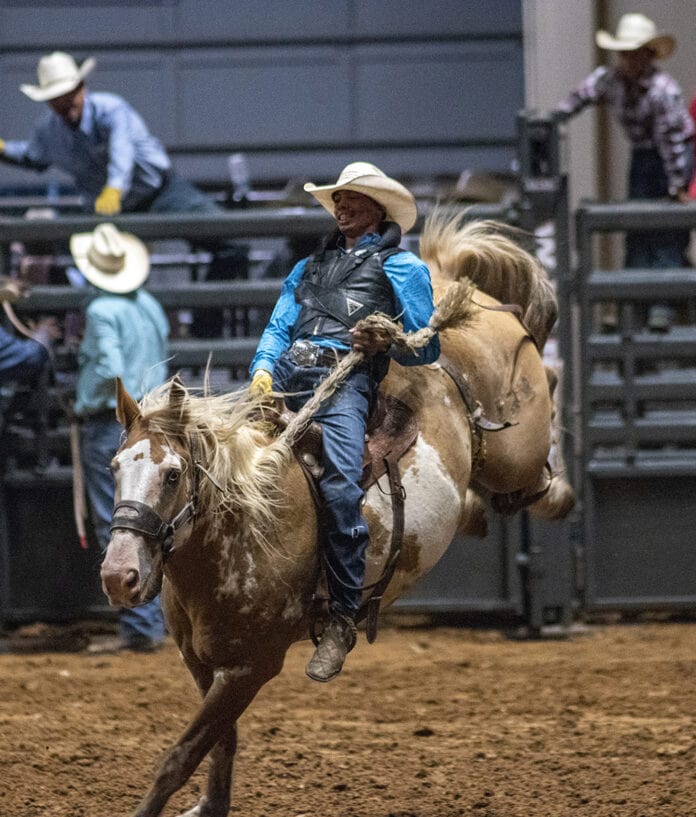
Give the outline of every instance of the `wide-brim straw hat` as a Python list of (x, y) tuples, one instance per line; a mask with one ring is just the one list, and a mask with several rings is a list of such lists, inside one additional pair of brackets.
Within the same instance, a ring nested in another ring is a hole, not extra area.
[(37, 67), (38, 86), (27, 84), (22, 84), (19, 89), (33, 100), (43, 102), (55, 99), (74, 90), (95, 67), (97, 61), (93, 58), (87, 58), (79, 68), (73, 57), (66, 53), (57, 51), (41, 58)]
[(113, 224), (105, 223), (97, 226), (93, 232), (74, 234), (70, 240), (70, 248), (75, 264), (89, 282), (100, 289), (117, 294), (129, 293), (140, 287), (147, 279), (150, 269), (150, 260), (148, 251), (143, 242), (132, 234), (121, 232)]
[(657, 58), (663, 59), (670, 56), (676, 48), (676, 39), (671, 35), (657, 32), (656, 24), (643, 14), (636, 13), (624, 14), (620, 19), (615, 36), (604, 30), (597, 31), (595, 39), (598, 46), (602, 49), (616, 51), (629, 51), (636, 50), (642, 47), (650, 47), (655, 53)]
[(338, 190), (353, 190), (369, 197), (382, 206), (386, 213), (386, 220), (396, 222), (400, 227), (403, 235), (414, 226), (417, 216), (417, 208), (414, 196), (409, 190), (397, 181), (389, 177), (373, 164), (366, 162), (355, 162), (346, 166), (341, 172), (335, 184), (319, 186), (309, 182), (304, 185), (304, 190), (312, 194), (329, 213), (334, 214), (333, 193)]

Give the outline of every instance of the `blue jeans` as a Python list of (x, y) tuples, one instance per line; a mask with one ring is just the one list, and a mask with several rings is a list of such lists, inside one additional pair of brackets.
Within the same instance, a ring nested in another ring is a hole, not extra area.
[[(116, 420), (103, 417), (84, 418), (80, 431), (80, 454), (84, 475), (86, 492), (89, 502), (92, 521), (100, 548), (105, 551), (111, 538), (110, 527), (114, 503), (114, 485), (109, 466), (121, 442), (122, 428)], [(126, 643), (137, 637), (147, 637), (158, 643), (164, 638), (164, 625), (159, 596), (144, 605), (133, 609), (122, 609), (119, 616), (120, 634)]]
[[(365, 553), (369, 538), (367, 525), (361, 511), (361, 503), (364, 493), (360, 486), (365, 435), (369, 412), (378, 390), (369, 362), (355, 368), (332, 397), (323, 403), (314, 417), (322, 426), (324, 472), (319, 487), (324, 503), (322, 523), (328, 588), (332, 603), (352, 618), (360, 607), (365, 570)], [(298, 394), (285, 396), (289, 410), (298, 411), (310, 397), (318, 384), (331, 371), (325, 367), (297, 367), (284, 353), (274, 367), (274, 390)]]
[[(639, 232), (627, 232), (625, 239), (625, 267), (630, 268), (676, 268), (688, 266), (686, 255), (689, 242), (689, 230), (643, 230)], [(657, 149), (636, 149), (632, 150), (629, 177), (628, 199), (666, 199), (669, 193), (667, 180), (662, 159)], [(693, 158), (690, 151), (689, 158)]]

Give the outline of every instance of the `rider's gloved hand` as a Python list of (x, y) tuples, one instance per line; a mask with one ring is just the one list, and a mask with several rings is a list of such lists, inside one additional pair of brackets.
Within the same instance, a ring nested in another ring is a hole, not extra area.
[(121, 198), (122, 194), (120, 190), (113, 187), (105, 186), (95, 201), (94, 208), (95, 213), (101, 215), (114, 215), (121, 212)]
[(0, 139), (0, 155), (2, 155), (5, 151), (5, 140), (1, 138)]
[(249, 389), (251, 396), (256, 397), (262, 397), (271, 394), (273, 389), (272, 384), (272, 374), (263, 369), (258, 369), (254, 374)]

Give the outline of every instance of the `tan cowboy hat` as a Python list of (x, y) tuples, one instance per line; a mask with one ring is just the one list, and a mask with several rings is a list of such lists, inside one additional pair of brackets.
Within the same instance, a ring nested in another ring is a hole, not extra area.
[(48, 101), (55, 99), (75, 89), (93, 69), (97, 61), (93, 58), (86, 59), (79, 68), (73, 57), (63, 52), (56, 51), (41, 58), (38, 63), (37, 72), (39, 85), (22, 84), (19, 89), (33, 100), (41, 102)]
[(120, 232), (113, 224), (105, 223), (97, 226), (93, 232), (74, 234), (70, 240), (70, 247), (73, 258), (78, 268), (89, 282), (101, 289), (115, 294), (125, 294), (134, 291), (144, 283), (149, 275), (150, 265), (149, 253), (142, 241), (132, 234)]
[(354, 162), (344, 168), (335, 184), (320, 186), (310, 183), (304, 184), (304, 190), (312, 194), (330, 214), (334, 214), (334, 203), (331, 195), (338, 189), (353, 190), (369, 197), (382, 206), (386, 212), (386, 219), (398, 223), (403, 235), (416, 223), (417, 209), (415, 199), (411, 192), (397, 181), (389, 177), (375, 165), (365, 162)]
[(622, 16), (619, 21), (615, 37), (603, 30), (596, 32), (596, 43), (600, 48), (615, 51), (629, 51), (636, 50), (642, 47), (650, 47), (655, 53), (657, 58), (664, 59), (672, 54), (676, 46), (676, 39), (670, 34), (658, 34), (655, 23), (643, 14), (637, 13), (630, 13)]

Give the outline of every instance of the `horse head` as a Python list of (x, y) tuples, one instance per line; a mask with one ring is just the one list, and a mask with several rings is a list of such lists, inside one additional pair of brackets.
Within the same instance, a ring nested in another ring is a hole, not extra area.
[(160, 592), (164, 565), (175, 548), (181, 544), (191, 529), (196, 510), (197, 472), (194, 435), (187, 439), (188, 392), (177, 377), (170, 383), (168, 404), (153, 416), (143, 416), (138, 404), (126, 390), (121, 381), (117, 379), (117, 419), (125, 427), (126, 438), (113, 459), (112, 466), (115, 482), (115, 506), (111, 529), (112, 535), (101, 569), (102, 586), (112, 606), (131, 607), (147, 602)]

